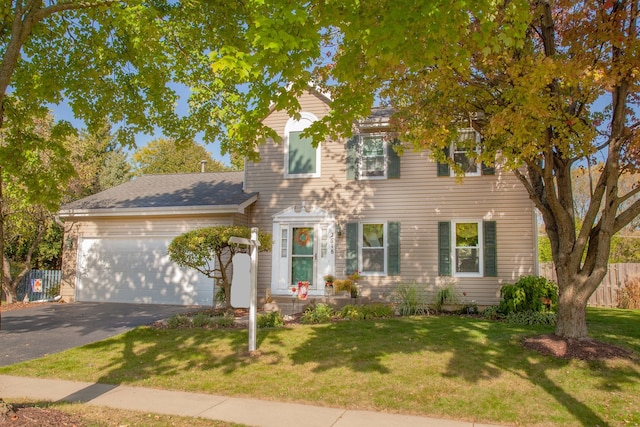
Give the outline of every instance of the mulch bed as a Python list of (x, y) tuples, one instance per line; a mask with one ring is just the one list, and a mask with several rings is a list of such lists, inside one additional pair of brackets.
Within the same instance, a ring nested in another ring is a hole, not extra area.
[(524, 347), (538, 352), (545, 355), (550, 355), (557, 358), (568, 359), (594, 360), (621, 359), (636, 360), (637, 358), (633, 352), (615, 345), (598, 341), (591, 339), (580, 340), (563, 338), (552, 334), (526, 338), (523, 343)]
[(0, 426), (31, 427), (81, 427), (85, 424), (75, 416), (59, 410), (43, 407), (39, 407), (16, 405), (10, 405), (0, 400)]

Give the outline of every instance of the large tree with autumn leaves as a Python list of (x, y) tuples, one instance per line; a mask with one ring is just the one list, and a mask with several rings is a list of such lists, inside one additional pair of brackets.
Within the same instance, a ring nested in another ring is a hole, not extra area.
[[(319, 141), (328, 134), (349, 135), (353, 120), (367, 115), (375, 101), (395, 108), (394, 122), (403, 140), (417, 150), (429, 150), (439, 161), (447, 161), (441, 151), (456, 139), (459, 126), (470, 123), (483, 135), (478, 160), (497, 164), (516, 175), (543, 217), (557, 271), (560, 293), (556, 333), (562, 337), (587, 338), (586, 303), (606, 273), (612, 236), (640, 214), (639, 185), (624, 189), (619, 185), (621, 175), (638, 176), (639, 151), (638, 106), (640, 66), (640, 41), (638, 37), (638, 0), (579, 1), (575, 0), (431, 1), (383, 0), (374, 2), (322, 1), (282, 10), (275, 7), (253, 20), (258, 25), (243, 32), (240, 44), (214, 52), (213, 70), (222, 78), (244, 83), (234, 107), (222, 111), (231, 116), (251, 105), (232, 126), (223, 146), (255, 156), (254, 143), (272, 135), (256, 120), (269, 108), (264, 99), (294, 114), (299, 110), (295, 98), (311, 80), (333, 96), (332, 112), (308, 130)], [(602, 171), (589, 193), (588, 208), (580, 218), (575, 213), (571, 173), (573, 167), (602, 161)], [(257, 31), (266, 27), (275, 36), (267, 40)]]

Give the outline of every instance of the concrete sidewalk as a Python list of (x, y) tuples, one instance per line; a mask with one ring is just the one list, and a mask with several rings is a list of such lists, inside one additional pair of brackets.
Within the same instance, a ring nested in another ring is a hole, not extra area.
[(480, 427), (489, 425), (467, 422), (445, 420), (423, 417), (352, 410), (300, 404), (227, 397), (214, 395), (115, 385), (22, 377), (0, 375), (0, 398), (22, 398), (49, 401), (81, 402), (92, 405), (161, 414), (194, 417), (238, 423), (251, 426), (270, 427), (413, 427), (419, 426), (428, 427)]

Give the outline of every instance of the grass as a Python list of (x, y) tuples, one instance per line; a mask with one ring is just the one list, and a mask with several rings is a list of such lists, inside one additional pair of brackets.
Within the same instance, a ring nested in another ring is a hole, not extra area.
[[(640, 361), (622, 360), (594, 362), (559, 360), (526, 350), (520, 344), (524, 337), (553, 331), (548, 327), (525, 327), (456, 316), (431, 316), (343, 322), (258, 330), (258, 356), (247, 354), (248, 338), (246, 330), (203, 330), (197, 329), (159, 330), (143, 327), (110, 339), (36, 360), (0, 368), (0, 374), (22, 375), (151, 387), (276, 400), (302, 402), (355, 409), (377, 410), (498, 424), (555, 425), (640, 425)], [(588, 320), (591, 337), (628, 348), (640, 354), (640, 310), (588, 309)]]

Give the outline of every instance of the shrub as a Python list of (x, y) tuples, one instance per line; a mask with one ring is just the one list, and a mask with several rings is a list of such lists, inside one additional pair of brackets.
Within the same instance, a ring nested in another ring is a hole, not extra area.
[(336, 279), (334, 282), (334, 290), (336, 293), (339, 292), (350, 292), (352, 287), (353, 282), (349, 279)]
[(280, 311), (271, 311), (273, 312), (268, 312), (258, 315), (257, 320), (257, 328), (270, 328), (284, 326), (284, 320)]
[(346, 319), (356, 320), (360, 320), (365, 319), (365, 314), (362, 308), (364, 306), (350, 305), (345, 305), (340, 312), (340, 316)]
[(448, 282), (437, 291), (434, 300), (434, 306), (437, 311), (440, 311), (443, 305), (448, 304), (458, 304), (460, 300), (460, 296), (459, 293), (455, 287), (455, 282)]
[(213, 322), (213, 320), (211, 316), (206, 314), (207, 313), (200, 312), (198, 313), (197, 313), (191, 318), (191, 322), (194, 327), (206, 327), (210, 326)]
[(311, 324), (326, 323), (330, 322), (334, 314), (334, 310), (329, 306), (325, 304), (319, 303), (321, 304), (313, 304), (307, 307), (301, 317), (301, 323), (306, 324)]
[(60, 290), (61, 286), (59, 282), (54, 285), (49, 287), (46, 291), (46, 294), (45, 294), (47, 298), (54, 298), (60, 295)]
[(507, 284), (503, 285), (500, 292), (501, 298), (499, 306), (499, 311), (503, 314), (532, 311), (539, 312), (554, 311), (558, 301), (558, 287), (554, 282), (539, 276), (523, 276), (514, 284)]
[(487, 307), (482, 311), (481, 315), (485, 318), (491, 320), (498, 320), (504, 317), (500, 312), (499, 310), (499, 306), (498, 305), (495, 305)]
[(540, 311), (526, 310), (528, 311), (513, 312), (509, 313), (505, 318), (506, 323), (521, 325), (555, 325), (556, 321), (556, 315), (554, 312), (546, 311)]
[(358, 305), (348, 305), (343, 308), (340, 313), (340, 316), (347, 319), (356, 320), (368, 319), (385, 318), (393, 317), (394, 313), (393, 307), (387, 304), (377, 303), (372, 304)]
[(428, 314), (428, 305), (423, 293), (418, 288), (415, 283), (413, 284), (401, 284), (394, 290), (393, 299), (400, 315), (404, 316), (415, 315), (423, 315)]
[(168, 319), (167, 322), (167, 327), (171, 329), (175, 329), (181, 327), (190, 326), (191, 322), (190, 318), (186, 316), (178, 314), (176, 314)]
[(640, 277), (632, 277), (626, 281), (623, 287), (617, 291), (618, 308), (629, 309), (640, 309)]
[(224, 316), (218, 316), (213, 318), (212, 321), (213, 326), (220, 327), (231, 327), (235, 325), (235, 318), (233, 315), (229, 314), (225, 314)]

